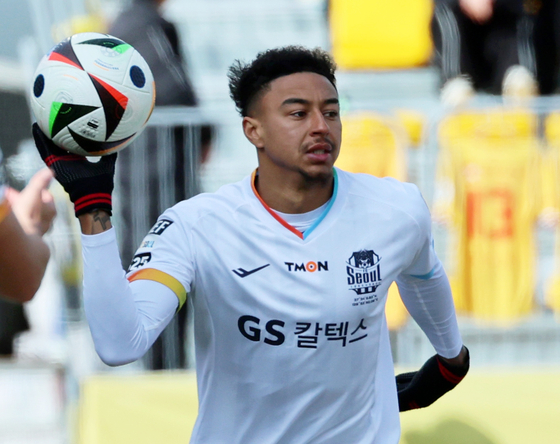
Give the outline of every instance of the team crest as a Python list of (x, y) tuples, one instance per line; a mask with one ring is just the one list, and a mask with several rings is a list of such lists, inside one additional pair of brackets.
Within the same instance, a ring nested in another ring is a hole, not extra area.
[[(354, 252), (347, 262), (347, 282), (350, 290), (354, 291), (358, 296), (373, 294), (382, 283), (380, 265), (379, 263), (381, 258), (372, 250), (362, 250)], [(378, 299), (372, 295), (364, 303), (373, 302)]]

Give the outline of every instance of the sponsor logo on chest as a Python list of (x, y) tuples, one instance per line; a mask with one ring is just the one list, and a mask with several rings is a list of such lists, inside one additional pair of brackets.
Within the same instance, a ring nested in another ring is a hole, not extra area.
[(284, 262), (286, 267), (289, 272), (311, 272), (309, 273), (324, 271), (328, 271), (328, 261), (309, 261), (305, 263), (288, 262)]

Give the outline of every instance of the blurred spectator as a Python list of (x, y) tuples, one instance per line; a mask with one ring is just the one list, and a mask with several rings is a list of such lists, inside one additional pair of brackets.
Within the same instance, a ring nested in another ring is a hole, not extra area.
[[(198, 105), (198, 101), (185, 67), (186, 63), (182, 54), (179, 36), (175, 25), (163, 18), (160, 9), (166, 0), (133, 0), (114, 19), (109, 29), (109, 34), (121, 39), (135, 47), (148, 63), (153, 73), (156, 86), (156, 107), (169, 106), (181, 106), (194, 107)], [(176, 127), (173, 132), (174, 144), (173, 158), (176, 169), (172, 172), (175, 184), (175, 200), (179, 201), (189, 197), (185, 194), (184, 161), (184, 127)], [(200, 140), (201, 146), (200, 161), (203, 162), (207, 159), (211, 144), (212, 130), (211, 126), (201, 126), (200, 131)], [(129, 262), (138, 245), (125, 245), (122, 252), (123, 262)], [(153, 163), (152, 181), (154, 186), (150, 188), (154, 191), (153, 202), (157, 202), (157, 185), (159, 178), (155, 163)], [(120, 153), (120, 163), (124, 171), (129, 164), (128, 159), (130, 152), (126, 150)], [(155, 222), (161, 210), (152, 204), (154, 208), (148, 209), (151, 223)], [(125, 194), (130, 187), (130, 182), (121, 183)], [(122, 173), (122, 177), (126, 182), (131, 175)], [(156, 140), (149, 140), (150, 146), (156, 147)], [(157, 146), (160, 151), (167, 147)], [(147, 137), (151, 136), (148, 130)]]
[(53, 176), (50, 170), (44, 168), (35, 174), (24, 189), (20, 192), (0, 184), (0, 242), (2, 246), (0, 257), (0, 295), (17, 302), (27, 302), (33, 297), (40, 284), (50, 255), (49, 250), (42, 237), (48, 230), (56, 213), (53, 199), (47, 188)]
[(534, 76), (526, 67), (520, 65), (519, 53), (520, 45), (519, 25), (525, 16), (523, 0), (436, 0), (432, 24), (432, 31), (435, 48), (435, 63), (439, 67), (443, 83), (442, 98), (444, 104), (455, 106), (465, 102), (476, 91), (518, 97), (535, 95), (537, 91)]
[(35, 174), (21, 193), (0, 183), (0, 242), (2, 246), (0, 257), (0, 356), (11, 356), (13, 352), (13, 343), (15, 336), (29, 328), (26, 316), (21, 303), (29, 301), (35, 294), (41, 283), (50, 255), (49, 249), (42, 237), (49, 229), (56, 213), (53, 199), (47, 188), (53, 176), (49, 169), (45, 168)]
[(161, 16), (160, 9), (166, 0), (132, 0), (128, 7), (124, 8), (113, 21), (108, 32), (112, 35), (125, 41), (138, 50), (150, 66), (156, 83), (156, 106), (180, 105), (187, 106), (195, 106), (198, 102), (191, 83), (187, 75), (180, 45), (179, 36), (175, 26)]
[(544, 95), (552, 94), (556, 92), (559, 85), (560, 63), (560, 1), (556, 0), (532, 0), (527, 3), (531, 13), (535, 15), (533, 39), (535, 54), (537, 77), (540, 93)]
[[(108, 33), (134, 46), (148, 63), (152, 71), (156, 86), (156, 107), (169, 106), (179, 106), (194, 107), (198, 105), (198, 100), (187, 72), (185, 60), (182, 54), (179, 35), (175, 26), (161, 15), (161, 8), (166, 0), (133, 0), (118, 15), (111, 24)], [(177, 202), (192, 196), (188, 195), (184, 166), (187, 161), (185, 150), (186, 138), (184, 126), (172, 128), (172, 146), (162, 146), (155, 138), (155, 133), (148, 128), (146, 132), (149, 146), (160, 151), (164, 149), (173, 149), (173, 164), (169, 173), (173, 175), (174, 189), (174, 197)], [(119, 154), (119, 166), (122, 172), (120, 185), (123, 193), (127, 197), (122, 204), (122, 216), (125, 222), (130, 221), (137, 202), (132, 202), (130, 198), (132, 170), (131, 150), (125, 150)], [(150, 224), (154, 223), (162, 209), (159, 204), (159, 193), (160, 173), (157, 169), (157, 162), (151, 162), (149, 177), (151, 195), (147, 211)], [(187, 312), (186, 303), (178, 314), (179, 357), (177, 367), (186, 367), (186, 357), (184, 343)], [(163, 340), (161, 336), (153, 345), (148, 364), (153, 370), (167, 368)], [(199, 128), (200, 144), (200, 163), (207, 159), (210, 149), (213, 129), (208, 125), (204, 125)], [(122, 241), (121, 255), (123, 264), (127, 268), (138, 245), (133, 245), (134, 240), (130, 236)]]

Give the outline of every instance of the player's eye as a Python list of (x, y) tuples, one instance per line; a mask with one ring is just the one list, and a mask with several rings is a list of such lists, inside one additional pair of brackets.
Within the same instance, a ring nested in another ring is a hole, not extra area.
[(324, 116), (330, 118), (334, 118), (338, 117), (339, 113), (338, 110), (331, 110), (324, 112)]
[(296, 112), (292, 112), (291, 115), (292, 116), (296, 117), (300, 117), (300, 118), (305, 116), (306, 115), (305, 111), (294, 111)]

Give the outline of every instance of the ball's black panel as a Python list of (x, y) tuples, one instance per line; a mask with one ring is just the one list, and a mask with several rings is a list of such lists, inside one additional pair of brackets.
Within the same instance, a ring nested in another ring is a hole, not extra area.
[(74, 51), (70, 42), (70, 37), (58, 44), (54, 47), (49, 55), (49, 60), (57, 60), (73, 64), (82, 69), (84, 69)]
[(115, 38), (108, 37), (106, 38), (100, 38), (87, 40), (79, 43), (79, 44), (84, 45), (93, 45), (100, 46), (113, 49), (118, 46), (125, 45), (129, 46), (123, 41)]
[(43, 75), (39, 74), (36, 78), (33, 87), (33, 92), (35, 97), (39, 98), (42, 94), (44, 90), (45, 83), (45, 79)]
[[(128, 99), (116, 90), (110, 91), (109, 86), (103, 83), (98, 79), (91, 75), (89, 75), (98, 93), (103, 107), (106, 121), (106, 133), (105, 137), (106, 139), (110, 137), (119, 124), (124, 114), (125, 108), (121, 103), (126, 103)], [(119, 95), (121, 97), (116, 97), (115, 95)]]
[(68, 125), (76, 120), (93, 111), (99, 108), (98, 107), (73, 104), (62, 103), (58, 104), (53, 104), (53, 106), (59, 106), (59, 108), (51, 128), (51, 138), (57, 134)]
[(145, 75), (143, 71), (139, 66), (133, 65), (130, 70), (130, 77), (134, 85), (138, 88), (142, 88), (144, 87), (146, 83), (146, 79)]
[(100, 142), (91, 140), (84, 137), (68, 128), (71, 135), (75, 141), (83, 150), (92, 155), (102, 155), (105, 153), (110, 152), (122, 145), (125, 145), (135, 134), (125, 138), (117, 141), (107, 142)]

